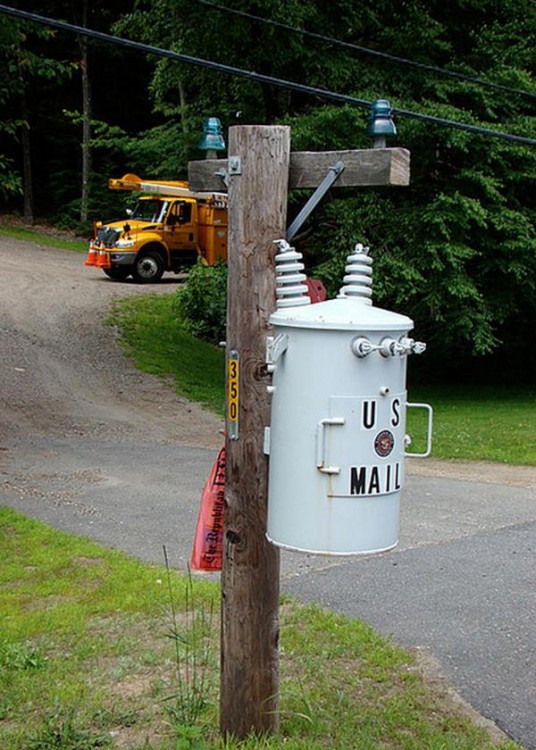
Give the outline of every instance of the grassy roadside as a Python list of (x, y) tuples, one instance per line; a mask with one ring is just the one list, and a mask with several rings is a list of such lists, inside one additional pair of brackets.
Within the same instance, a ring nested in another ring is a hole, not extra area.
[[(536, 420), (536, 387), (516, 388), (495, 386), (465, 387), (439, 387), (414, 389), (409, 394), (409, 401), (430, 403), (434, 410), (433, 457), (444, 459), (493, 461), (516, 465), (536, 465), (536, 442), (531, 438)], [(110, 320), (119, 327), (124, 345), (138, 366), (143, 370), (172, 378), (178, 393), (203, 404), (219, 414), (223, 414), (224, 398), (224, 354), (222, 350), (194, 338), (185, 329), (175, 314), (173, 303), (174, 295), (149, 295), (143, 297), (120, 301), (115, 306)], [(425, 416), (422, 410), (408, 410), (408, 431), (414, 439), (411, 452), (422, 452), (425, 448)]]
[(7, 236), (18, 240), (34, 242), (39, 244), (58, 249), (80, 252), (87, 252), (88, 246), (88, 241), (83, 239), (78, 239), (72, 238), (69, 233), (47, 228), (46, 232), (41, 228), (30, 229), (24, 226), (13, 217), (7, 216), (0, 216), (0, 236)]
[[(434, 411), (433, 456), (437, 458), (473, 461), (491, 461), (514, 465), (536, 466), (536, 441), (534, 437), (534, 426), (536, 422), (536, 387), (476, 386), (451, 387), (421, 388), (409, 393), (409, 401), (422, 401), (432, 404)], [(416, 435), (424, 435), (424, 414), (416, 412), (408, 415), (409, 432)], [(410, 449), (416, 451), (424, 447), (423, 441), (416, 440)]]
[[(218, 739), (218, 625), (216, 613), (220, 587), (214, 583), (189, 579), (161, 566), (148, 565), (83, 539), (65, 534), (7, 509), (0, 509), (0, 615), (3, 626), (0, 635), (0, 746), (14, 750), (91, 750), (97, 748), (140, 750), (180, 750), (207, 748), (231, 750), (239, 745)], [(477, 728), (450, 699), (442, 683), (430, 684), (422, 675), (415, 656), (393, 645), (363, 623), (285, 599), (281, 608), (281, 734), (275, 737), (251, 738), (239, 747), (302, 750), (416, 750), (490, 750), (495, 747), (512, 750), (520, 746), (498, 740)]]
[(108, 322), (119, 328), (122, 343), (138, 368), (146, 372), (171, 378), (178, 393), (191, 400), (197, 401), (216, 413), (223, 416), (225, 400), (224, 388), (225, 366), (225, 350), (193, 337), (177, 317), (174, 308), (174, 295), (149, 295), (115, 301)]

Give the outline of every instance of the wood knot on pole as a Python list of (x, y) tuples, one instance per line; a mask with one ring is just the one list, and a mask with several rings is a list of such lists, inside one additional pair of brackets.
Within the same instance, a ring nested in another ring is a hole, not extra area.
[(230, 530), (226, 532), (226, 539), (228, 543), (233, 544), (237, 544), (239, 543), (241, 539), (240, 535), (237, 532)]

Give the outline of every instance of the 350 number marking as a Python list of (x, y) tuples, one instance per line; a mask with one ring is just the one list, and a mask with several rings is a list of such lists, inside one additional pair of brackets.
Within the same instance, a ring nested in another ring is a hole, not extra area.
[(236, 440), (238, 436), (239, 391), (239, 363), (238, 352), (232, 350), (229, 355), (228, 364), (227, 408), (228, 433), (231, 439)]

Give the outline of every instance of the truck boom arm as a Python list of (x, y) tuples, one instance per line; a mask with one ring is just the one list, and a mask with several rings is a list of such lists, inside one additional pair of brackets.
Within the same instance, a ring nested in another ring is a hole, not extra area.
[(110, 179), (108, 184), (109, 188), (113, 190), (136, 191), (159, 195), (177, 197), (187, 197), (207, 201), (211, 199), (223, 202), (227, 200), (227, 194), (223, 193), (195, 192), (190, 190), (186, 181), (167, 181), (145, 180), (133, 174), (127, 174), (118, 179), (114, 178)]

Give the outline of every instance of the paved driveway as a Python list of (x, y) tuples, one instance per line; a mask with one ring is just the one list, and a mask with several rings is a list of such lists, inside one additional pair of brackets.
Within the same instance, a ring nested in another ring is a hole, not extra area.
[[(375, 557), (330, 558), (285, 552), (282, 556), (282, 590), (352, 616), (362, 618), (404, 646), (428, 650), (453, 688), (474, 708), (528, 748), (536, 748), (536, 559), (536, 498), (534, 489), (415, 475), (410, 472), (403, 501), (401, 541), (398, 550)], [(211, 449), (140, 442), (120, 444), (80, 436), (74, 439), (37, 438), (15, 441), (1, 456), (0, 502), (67, 531), (88, 536), (151, 562), (163, 562), (162, 546), (166, 545), (172, 564), (186, 569), (191, 549), (201, 489), (215, 455)]]

